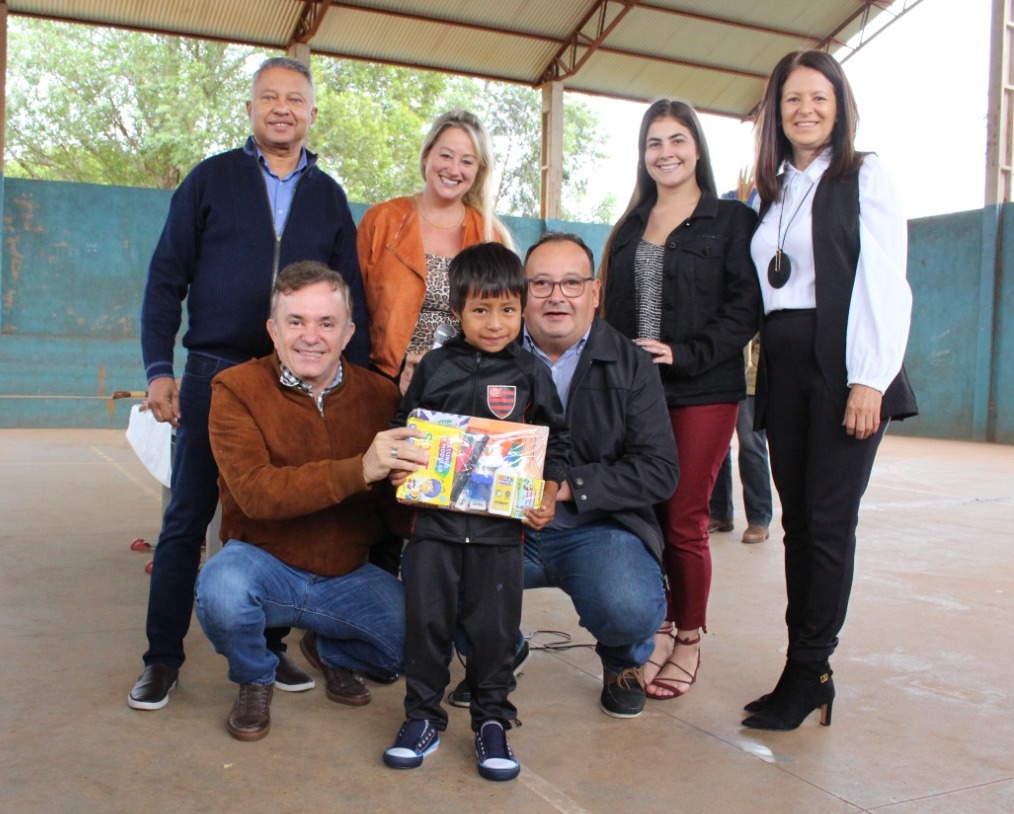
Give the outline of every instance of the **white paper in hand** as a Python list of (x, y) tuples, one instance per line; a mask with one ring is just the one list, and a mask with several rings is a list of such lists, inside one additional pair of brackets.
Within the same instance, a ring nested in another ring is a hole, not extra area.
[(171, 467), (171, 425), (167, 422), (159, 423), (150, 410), (141, 410), (141, 404), (134, 404), (131, 409), (126, 436), (132, 448), (147, 470), (166, 488), (170, 487)]

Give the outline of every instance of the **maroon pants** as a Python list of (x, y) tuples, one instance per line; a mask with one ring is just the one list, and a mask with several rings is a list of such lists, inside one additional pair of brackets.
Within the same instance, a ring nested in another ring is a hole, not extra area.
[(738, 403), (678, 407), (670, 409), (670, 419), (677, 448), (680, 473), (677, 488), (662, 510), (662, 525), (665, 538), (664, 566), (669, 582), (667, 619), (674, 621), (679, 629), (688, 630), (706, 627), (706, 612), (711, 582), (712, 568), (708, 534), (710, 515), (709, 501), (721, 464), (728, 450), (737, 419)]

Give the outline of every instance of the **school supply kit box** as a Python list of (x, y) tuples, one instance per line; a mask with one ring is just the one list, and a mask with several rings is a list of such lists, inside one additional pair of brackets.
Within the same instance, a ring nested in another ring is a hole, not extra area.
[(408, 415), (407, 426), (423, 433), (423, 437), (411, 439), (414, 444), (428, 451), (429, 461), (425, 467), (411, 474), (397, 490), (397, 499), (404, 504), (430, 506), (462, 512), (523, 518), (525, 508), (540, 508), (544, 488), (543, 473), (549, 431), (548, 427), (466, 416), (416, 408)]

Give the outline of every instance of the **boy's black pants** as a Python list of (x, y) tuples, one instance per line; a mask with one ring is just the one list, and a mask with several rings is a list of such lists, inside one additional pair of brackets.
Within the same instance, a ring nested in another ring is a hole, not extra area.
[(523, 584), (523, 553), (522, 544), (500, 545), (453, 543), (413, 538), (405, 549), (402, 568), (406, 591), (405, 709), (407, 719), (429, 719), (440, 732), (446, 728), (447, 714), (441, 703), (449, 681), (449, 667), (455, 623), (459, 621), (468, 642), (466, 678), (473, 695), (470, 708), (473, 731), (485, 720), (499, 720), (507, 729), (516, 717), (516, 709), (507, 699), (512, 685), (517, 633), (520, 627)]

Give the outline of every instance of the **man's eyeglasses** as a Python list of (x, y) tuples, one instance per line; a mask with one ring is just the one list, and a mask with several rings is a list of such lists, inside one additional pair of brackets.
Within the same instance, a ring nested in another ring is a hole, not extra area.
[(563, 295), (568, 298), (577, 298), (583, 294), (586, 284), (593, 281), (595, 277), (569, 277), (557, 282), (547, 278), (535, 278), (528, 281), (529, 292), (535, 298), (547, 298), (552, 295), (554, 290), (558, 285)]

